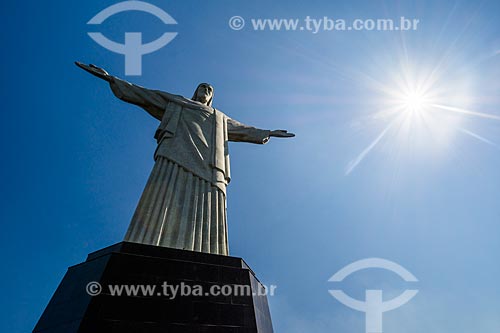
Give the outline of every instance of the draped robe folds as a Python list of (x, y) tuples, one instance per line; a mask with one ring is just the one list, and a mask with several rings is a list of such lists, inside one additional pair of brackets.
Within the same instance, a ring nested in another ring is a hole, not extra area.
[(114, 77), (110, 84), (113, 92), (118, 98), (141, 107), (161, 122), (155, 135), (158, 143), (154, 156), (155, 164), (135, 212), (125, 237), (125, 241), (217, 254), (228, 255), (226, 200), (226, 187), (230, 181), (230, 168), (228, 150), (228, 141), (237, 141), (264, 144), (269, 140), (270, 131), (247, 126), (232, 119), (220, 111), (196, 101), (161, 91), (145, 89)]

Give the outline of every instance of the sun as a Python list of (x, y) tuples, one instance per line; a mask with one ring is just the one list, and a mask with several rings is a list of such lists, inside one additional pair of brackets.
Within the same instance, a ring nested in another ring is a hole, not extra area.
[(427, 96), (425, 94), (416, 92), (412, 92), (402, 96), (401, 101), (402, 107), (403, 105), (403, 110), (409, 112), (421, 113), (425, 111), (425, 110), (428, 105), (429, 100)]
[(381, 127), (381, 131), (358, 156), (351, 160), (346, 167), (345, 175), (349, 175), (370, 153), (380, 142), (391, 143), (394, 151), (398, 151), (398, 158), (407, 153), (407, 156), (443, 156), (443, 149), (448, 148), (453, 141), (452, 139), (459, 133), (469, 136), (484, 143), (495, 146), (495, 143), (464, 127), (466, 120), (473, 118), (500, 121), (500, 116), (468, 109), (470, 94), (468, 90), (467, 77), (459, 79), (455, 78), (451, 79), (437, 75), (438, 70), (430, 68), (421, 68), (417, 70), (408, 65), (392, 74), (386, 82), (378, 81), (374, 79), (369, 80), (371, 89), (380, 94), (380, 98), (376, 99), (378, 107), (374, 112), (373, 118), (384, 123)]

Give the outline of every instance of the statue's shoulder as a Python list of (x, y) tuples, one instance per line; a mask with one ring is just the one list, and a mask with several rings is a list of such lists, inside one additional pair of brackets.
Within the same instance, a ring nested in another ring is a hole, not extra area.
[(164, 91), (156, 90), (155, 92), (162, 96), (165, 99), (174, 102), (182, 103), (186, 103), (190, 101), (186, 98), (180, 95), (172, 94)]
[(213, 108), (214, 111), (219, 114), (225, 117), (228, 117), (226, 114), (219, 109), (215, 108)]
[(199, 109), (207, 111), (211, 111), (213, 109), (212, 108), (202, 104), (202, 103), (187, 98), (181, 95), (177, 95), (162, 91), (156, 91), (156, 93), (160, 94), (164, 99), (169, 101), (191, 109)]

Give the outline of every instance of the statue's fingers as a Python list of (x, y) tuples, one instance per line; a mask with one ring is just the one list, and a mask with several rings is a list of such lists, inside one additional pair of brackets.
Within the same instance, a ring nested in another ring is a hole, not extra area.
[(88, 65), (94, 70), (98, 72), (104, 73), (104, 70), (101, 68), (93, 64)]
[(79, 66), (79, 67), (88, 72), (95, 75), (100, 73), (94, 69), (84, 64), (77, 65)]
[(88, 68), (89, 67), (81, 62), (75, 61), (75, 65), (76, 65), (81, 68), (84, 69), (86, 69), (87, 71)]

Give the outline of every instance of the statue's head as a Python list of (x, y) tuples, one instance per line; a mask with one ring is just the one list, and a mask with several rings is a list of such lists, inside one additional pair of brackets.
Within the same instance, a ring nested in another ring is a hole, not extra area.
[(193, 96), (192, 100), (194, 100), (204, 104), (208, 106), (212, 106), (213, 94), (214, 90), (212, 86), (210, 84), (206, 83), (200, 83), (197, 88)]

